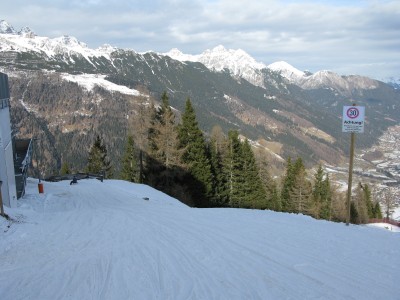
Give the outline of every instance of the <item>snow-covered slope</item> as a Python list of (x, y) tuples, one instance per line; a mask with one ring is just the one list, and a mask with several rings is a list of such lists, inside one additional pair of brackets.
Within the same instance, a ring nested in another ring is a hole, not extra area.
[(178, 201), (147, 186), (112, 180), (82, 180), (70, 187), (69, 182), (44, 183), (45, 194), (37, 194), (37, 180), (29, 179), (27, 193), (18, 203), (18, 208), (5, 210), (16, 222), (8, 222), (0, 217), (0, 294), (2, 300), (21, 299), (309, 299), (397, 299), (400, 292), (399, 277), (400, 238), (398, 234), (380, 229), (318, 221), (305, 216), (264, 211), (233, 209), (205, 209), (189, 208)]
[(89, 74), (76, 75), (68, 74), (62, 74), (62, 78), (68, 81), (77, 83), (84, 88), (89, 91), (93, 90), (94, 86), (99, 86), (109, 91), (114, 92), (118, 92), (123, 94), (130, 95), (139, 96), (140, 92), (134, 89), (131, 89), (125, 86), (116, 84), (106, 80), (105, 75)]

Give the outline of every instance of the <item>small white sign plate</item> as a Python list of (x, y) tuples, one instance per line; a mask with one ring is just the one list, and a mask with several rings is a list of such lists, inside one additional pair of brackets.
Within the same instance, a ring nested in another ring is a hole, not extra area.
[(343, 107), (342, 128), (342, 132), (362, 133), (364, 132), (365, 114), (365, 107), (363, 106), (345, 106)]

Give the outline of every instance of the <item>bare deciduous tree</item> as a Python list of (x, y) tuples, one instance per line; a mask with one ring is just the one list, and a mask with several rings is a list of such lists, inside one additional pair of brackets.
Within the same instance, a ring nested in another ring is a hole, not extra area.
[(399, 205), (396, 201), (396, 195), (394, 189), (390, 187), (388, 187), (379, 194), (377, 196), (380, 200), (381, 205), (382, 205), (384, 217), (390, 219), (394, 211)]

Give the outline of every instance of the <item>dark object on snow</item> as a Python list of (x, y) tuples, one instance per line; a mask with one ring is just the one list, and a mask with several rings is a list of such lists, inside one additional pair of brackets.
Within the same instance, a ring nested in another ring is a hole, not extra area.
[[(104, 174), (83, 173), (80, 172), (73, 175), (78, 180), (86, 179), (90, 179), (94, 178), (99, 180), (102, 182), (103, 182), (104, 176)], [(60, 175), (52, 176), (46, 178), (45, 181), (54, 182), (58, 182), (64, 180), (71, 180), (72, 177), (73, 179), (72, 175), (68, 174), (64, 175)]]
[(148, 197), (144, 197), (141, 199), (145, 200), (149, 200), (149, 198)]
[(77, 181), (77, 177), (75, 176), (73, 176), (73, 178), (71, 182), (70, 181), (70, 185), (79, 183)]

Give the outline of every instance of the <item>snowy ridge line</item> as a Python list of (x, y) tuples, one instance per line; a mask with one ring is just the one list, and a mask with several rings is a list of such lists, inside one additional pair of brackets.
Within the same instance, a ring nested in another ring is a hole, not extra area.
[[(279, 74), (290, 82), (306, 89), (311, 89), (320, 87), (333, 86), (337, 89), (348, 89), (352, 87), (361, 88), (373, 89), (377, 87), (376, 81), (367, 77), (361, 76), (346, 76), (346, 78), (335, 73), (327, 70), (318, 71), (314, 74), (307, 72), (300, 71), (286, 62), (282, 61), (266, 65), (262, 62), (258, 62), (246, 52), (241, 49), (227, 49), (220, 44), (212, 49), (208, 49), (199, 55), (185, 54), (175, 48), (165, 53), (159, 53), (159, 55), (168, 56), (174, 59), (182, 62), (189, 61), (202, 63), (210, 70), (218, 72), (228, 69), (233, 76), (240, 77), (245, 79), (254, 85), (264, 87), (265, 76), (262, 70), (267, 69)], [(52, 38), (38, 36), (27, 27), (23, 28), (18, 34), (5, 20), (0, 20), (0, 52), (17, 52), (32, 51), (46, 54), (49, 58), (53, 58), (57, 55), (63, 55), (67, 64), (73, 62), (71, 55), (78, 54), (85, 58), (89, 63), (96, 67), (91, 58), (97, 58), (104, 57), (114, 66), (111, 54), (121, 50), (108, 44), (101, 46), (96, 49), (89, 48), (85, 43), (78, 41), (75, 37), (66, 35), (60, 37)], [(145, 53), (156, 53), (153, 51), (146, 51)], [(125, 49), (129, 51), (137, 52), (131, 49)], [(393, 78), (389, 81), (393, 82)]]

